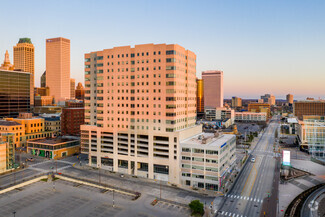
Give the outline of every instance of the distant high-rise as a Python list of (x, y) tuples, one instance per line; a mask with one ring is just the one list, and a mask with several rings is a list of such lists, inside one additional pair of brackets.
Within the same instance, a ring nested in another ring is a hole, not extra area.
[(71, 78), (70, 79), (70, 99), (75, 99), (75, 79)]
[(34, 75), (35, 71), (34, 52), (34, 46), (32, 43), (30, 38), (20, 38), (18, 43), (13, 47), (14, 55), (14, 62), (15, 70), (18, 70), (31, 73), (31, 77), (30, 86), (31, 89), (30, 94), (30, 103), (32, 107), (34, 104), (34, 97), (33, 93), (34, 87)]
[(210, 71), (206, 71), (202, 72), (202, 77), (204, 85), (204, 106), (207, 106), (215, 108), (219, 107), (223, 107), (223, 71), (222, 71), (208, 70)]
[(241, 107), (242, 105), (242, 99), (238, 97), (232, 97), (232, 101), (231, 106), (232, 108)]
[(60, 37), (58, 38), (46, 39), (46, 84), (50, 89), (51, 93), (54, 97), (56, 102), (65, 100), (70, 98), (70, 40)]
[(41, 87), (46, 87), (46, 72), (45, 70), (41, 77)]
[(263, 99), (263, 102), (266, 103), (270, 104), (271, 105), (275, 105), (275, 96), (274, 96), (271, 94), (266, 94), (263, 96), (261, 96), (261, 99)]
[(80, 100), (84, 100), (85, 91), (83, 86), (81, 82), (79, 82), (77, 86), (75, 91), (75, 95), (76, 99)]
[(0, 69), (5, 70), (14, 70), (14, 66), (10, 63), (10, 60), (8, 51), (6, 51), (5, 56), (5, 58), (3, 64), (1, 64)]
[(288, 94), (287, 96), (286, 94), (286, 99), (287, 103), (292, 104), (293, 104), (293, 95), (292, 94)]
[(197, 99), (197, 113), (201, 113), (204, 114), (204, 86), (203, 79), (198, 79), (196, 80), (197, 84), (197, 97), (196, 95)]

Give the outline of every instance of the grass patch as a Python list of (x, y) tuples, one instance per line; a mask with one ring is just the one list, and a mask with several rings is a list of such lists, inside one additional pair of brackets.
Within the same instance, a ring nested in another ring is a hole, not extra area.
[(48, 178), (44, 178), (39, 181), (47, 182), (48, 180)]

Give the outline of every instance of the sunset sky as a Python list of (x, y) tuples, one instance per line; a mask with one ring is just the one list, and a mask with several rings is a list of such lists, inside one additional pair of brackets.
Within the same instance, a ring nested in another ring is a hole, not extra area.
[(293, 93), (296, 99), (302, 99), (307, 96), (325, 98), (325, 1), (274, 0), (270, 1), (228, 0), (216, 1), (167, 1), (163, 0), (159, 1), (69, 1), (65, 0), (51, 1), (38, 1), (1, 1), (0, 24), (1, 24), (0, 49), (0, 62), (3, 63), (5, 51), (9, 51), (11, 60), (13, 63), (13, 47), (21, 37), (30, 37), (35, 47), (35, 83), (39, 86), (40, 75), (45, 71), (45, 38), (64, 37), (71, 40), (71, 77), (76, 78), (77, 82), (84, 80), (84, 53), (120, 46), (151, 43), (176, 43), (196, 53), (197, 57), (197, 76), (200, 77), (203, 70), (224, 70), (224, 88), (225, 98), (236, 96), (247, 98), (256, 98), (266, 93), (272, 93), (278, 98), (285, 98), (286, 93)]

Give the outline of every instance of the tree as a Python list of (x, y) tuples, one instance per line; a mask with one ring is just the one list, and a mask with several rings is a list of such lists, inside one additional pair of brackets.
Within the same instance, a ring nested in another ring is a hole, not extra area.
[(198, 214), (202, 216), (203, 216), (204, 212), (204, 210), (203, 203), (202, 203), (198, 200), (193, 200), (193, 202), (192, 200), (190, 204), (189, 202), (189, 207), (190, 207), (192, 211), (192, 215), (194, 215)]

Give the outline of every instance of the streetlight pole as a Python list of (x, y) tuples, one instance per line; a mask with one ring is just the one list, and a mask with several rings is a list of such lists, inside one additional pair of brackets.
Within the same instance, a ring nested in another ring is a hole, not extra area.
[(113, 209), (115, 206), (114, 193), (115, 190), (113, 188)]
[(16, 211), (13, 212), (14, 217), (15, 217)]
[(99, 184), (101, 183), (100, 176), (100, 167), (98, 163), (98, 172)]

